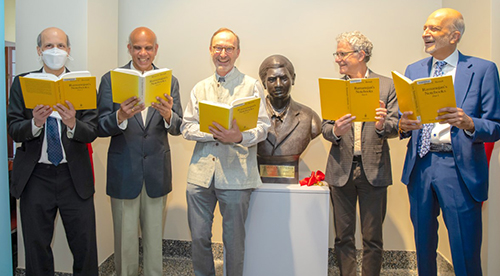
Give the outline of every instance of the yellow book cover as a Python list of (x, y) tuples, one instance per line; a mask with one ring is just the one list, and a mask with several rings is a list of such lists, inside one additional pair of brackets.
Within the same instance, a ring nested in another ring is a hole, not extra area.
[(365, 122), (370, 121), (375, 121), (375, 109), (379, 107), (379, 78), (352, 79), (348, 80), (328, 78), (319, 78), (319, 83), (321, 107), (322, 118), (329, 120), (336, 120), (345, 115), (350, 114), (356, 117), (355, 121)]
[(392, 71), (400, 112), (413, 111), (413, 116), (408, 117), (413, 120), (418, 119), (423, 124), (439, 122), (434, 118), (445, 113), (438, 113), (437, 110), (446, 107), (456, 107), (456, 102), (454, 90), (453, 80), (452, 76), (431, 77), (418, 79), (412, 81), (405, 76), (395, 71)]
[(380, 105), (379, 101), (380, 97), (379, 92), (379, 78), (365, 78), (363, 79), (352, 79), (348, 81), (349, 97), (349, 105), (351, 109), (350, 113), (357, 118), (353, 121), (364, 122), (375, 121), (376, 110)]
[(59, 77), (52, 74), (44, 73), (31, 73), (23, 77), (19, 78), (26, 108), (32, 109), (37, 105), (41, 104), (46, 105), (53, 106), (59, 103), (66, 105), (65, 101), (67, 100), (71, 102), (76, 110), (91, 109), (96, 109), (96, 78), (90, 75), (89, 71), (77, 71), (65, 73)]
[(334, 79), (320, 78), (319, 81), (320, 99), (322, 118), (328, 120), (336, 120), (345, 115), (350, 113), (350, 109), (348, 105), (348, 95), (347, 84), (345, 80), (339, 79)]
[(234, 100), (230, 105), (208, 101), (199, 101), (199, 115), (200, 131), (209, 133), (209, 126), (213, 127), (213, 122), (216, 122), (225, 128), (228, 129), (232, 127), (232, 120), (235, 119), (241, 132), (253, 128), (257, 126), (258, 115), (260, 106), (260, 98), (252, 96)]
[(116, 68), (110, 72), (111, 76), (112, 88), (113, 102), (120, 103), (133, 96), (138, 97), (145, 105), (147, 107), (151, 106), (151, 102), (158, 102), (155, 97), (160, 97), (165, 98), (163, 94), (170, 94), (172, 74), (172, 70), (165, 68), (149, 71), (142, 74), (136, 70), (121, 68)]

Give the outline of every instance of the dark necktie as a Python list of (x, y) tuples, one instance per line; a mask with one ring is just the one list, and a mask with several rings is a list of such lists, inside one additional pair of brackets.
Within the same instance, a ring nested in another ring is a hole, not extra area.
[[(430, 123), (431, 124), (424, 124), (423, 128), (421, 132), (421, 138), (420, 136), (418, 151), (421, 158), (425, 156), (429, 151), (430, 150), (431, 138), (431, 134), (434, 124)], [(447, 63), (444, 61), (437, 61), (435, 70), (433, 74), (433, 77), (438, 77), (443, 76), (444, 72), (443, 73), (443, 68)]]
[(274, 124), (274, 128), (276, 129), (280, 128), (282, 123), (283, 123), (283, 119), (282, 116), (275, 114), (273, 115), (272, 115), (271, 119), (272, 119)]
[(63, 156), (60, 140), (60, 137), (58, 128), (57, 119), (52, 117), (48, 117), (46, 121), (47, 141), (47, 152), (49, 161), (57, 167), (62, 160)]
[(218, 81), (221, 82), (225, 82), (225, 77), (219, 77)]

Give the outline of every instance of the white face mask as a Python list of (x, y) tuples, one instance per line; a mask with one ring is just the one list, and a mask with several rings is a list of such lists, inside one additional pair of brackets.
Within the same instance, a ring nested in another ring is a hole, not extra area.
[(53, 70), (58, 70), (62, 68), (65, 64), (68, 58), (68, 54), (67, 52), (56, 47), (49, 49), (42, 52), (42, 59), (44, 63), (48, 67)]

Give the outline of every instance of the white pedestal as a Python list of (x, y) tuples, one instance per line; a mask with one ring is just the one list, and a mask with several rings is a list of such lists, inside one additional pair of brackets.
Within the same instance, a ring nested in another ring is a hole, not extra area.
[(330, 209), (329, 200), (329, 188), (322, 186), (302, 187), (297, 184), (290, 185), (282, 184), (265, 184), (253, 192), (251, 198), (248, 217), (246, 221), (246, 232), (244, 276), (262, 276), (271, 275), (276, 276), (311, 275), (320, 276), (328, 274), (328, 255), (329, 213)]

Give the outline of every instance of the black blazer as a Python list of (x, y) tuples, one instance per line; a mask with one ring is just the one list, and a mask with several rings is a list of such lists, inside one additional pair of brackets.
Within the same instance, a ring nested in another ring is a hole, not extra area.
[[(33, 171), (41, 156), (42, 143), (44, 138), (44, 129), (38, 137), (32, 136), (32, 109), (25, 108), (22, 92), (19, 80), (19, 76), (27, 75), (29, 73), (25, 73), (15, 77), (10, 92), (7, 120), (8, 122), (8, 132), (14, 141), (23, 143), (16, 150), (16, 154), (14, 159), (10, 191), (14, 197), (20, 198), (25, 187)], [(69, 139), (66, 134), (66, 125), (61, 124), (62, 142), (71, 176), (76, 190), (79, 196), (83, 199), (89, 198), (94, 192), (94, 182), (91, 162), (87, 146), (87, 143), (91, 143), (97, 137), (96, 133), (97, 119), (97, 109), (91, 110), (76, 110), (76, 127), (73, 139)], [(41, 69), (32, 73), (42, 73)]]

